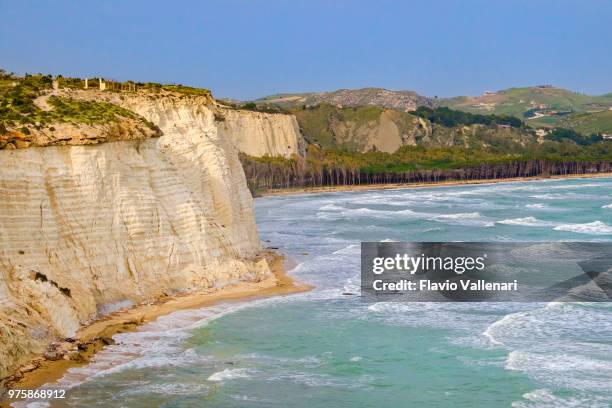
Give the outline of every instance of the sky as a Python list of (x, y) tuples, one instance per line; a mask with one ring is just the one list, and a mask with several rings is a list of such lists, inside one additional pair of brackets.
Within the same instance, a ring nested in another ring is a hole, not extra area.
[(20, 74), (37, 72), (78, 76), (101, 76), (112, 79), (176, 83), (212, 89), (214, 96), (247, 100), (275, 93), (320, 91), (371, 86), (397, 90), (413, 90), (428, 96), (478, 95), (487, 90), (493, 91), (518, 86), (549, 84), (589, 94), (612, 93), (612, 0), (436, 0), (400, 1), (296, 0), (140, 1), (0, 1), (0, 68)]

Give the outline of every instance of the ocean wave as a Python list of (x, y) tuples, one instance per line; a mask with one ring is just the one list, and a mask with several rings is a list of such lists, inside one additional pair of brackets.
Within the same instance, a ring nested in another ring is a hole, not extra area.
[(538, 227), (555, 226), (559, 224), (557, 223), (541, 220), (531, 216), (528, 217), (512, 219), (508, 219), (496, 222), (499, 224), (511, 225), (522, 226), (529, 226)]
[[(455, 205), (488, 208), (500, 208), (492, 204), (484, 198), (472, 197), (473, 193), (468, 194), (462, 193), (416, 193), (414, 194), (394, 195), (363, 199), (351, 202), (351, 204), (368, 206), (373, 205), (383, 205), (395, 207), (400, 206), (408, 207), (409, 206), (421, 206), (434, 207), (444, 205)], [(465, 195), (468, 197), (463, 197)]]
[(567, 192), (569, 193), (548, 193), (531, 195), (530, 198), (549, 200), (565, 200), (570, 199), (574, 200), (579, 199), (592, 199), (597, 197), (592, 195), (575, 193)]
[(207, 378), (208, 381), (217, 382), (241, 378), (249, 378), (251, 375), (251, 371), (247, 369), (243, 368), (231, 369), (228, 368), (218, 372), (214, 373)]
[(280, 372), (265, 379), (268, 381), (273, 381), (290, 382), (311, 388), (328, 387), (350, 389), (358, 389), (369, 388), (373, 378), (368, 375), (362, 375), (356, 378), (347, 378), (334, 376), (327, 374), (320, 374), (292, 371), (285, 372)]
[[(567, 339), (573, 341), (578, 327), (584, 332), (580, 340), (584, 342), (595, 343), (604, 342), (612, 328), (612, 324), (609, 320), (610, 306), (605, 304), (587, 307), (579, 304), (550, 302), (543, 307), (536, 307), (526, 304), (530, 309), (508, 314), (489, 325), (483, 334), (487, 337), (492, 339), (497, 344), (501, 344), (511, 349), (547, 347), (554, 348), (553, 339), (557, 342), (562, 342)], [(568, 344), (564, 344), (564, 349), (568, 349)]]
[(612, 209), (612, 204), (607, 204), (609, 205), (603, 205), (602, 208), (605, 209)]
[(289, 367), (297, 365), (309, 368), (320, 367), (323, 363), (322, 356), (318, 355), (312, 355), (308, 356), (291, 358), (292, 357), (285, 357), (273, 356), (257, 353), (249, 353), (245, 354), (241, 354), (239, 357), (246, 360), (252, 361), (259, 365), (263, 364), (278, 367)]
[(524, 399), (520, 401), (516, 401), (512, 403), (512, 408), (572, 408), (585, 407), (587, 406), (591, 408), (605, 408), (609, 407), (608, 402), (603, 398), (597, 396), (589, 395), (570, 396), (564, 397), (556, 396), (553, 392), (548, 389), (537, 389), (522, 395)]
[[(612, 365), (609, 357), (612, 352), (612, 345), (606, 343), (612, 326), (609, 320), (610, 306), (605, 304), (575, 304), (552, 302), (541, 307), (509, 314), (489, 325), (483, 334), (491, 346), (509, 349), (505, 364), (507, 370), (524, 372), (527, 376), (554, 389), (567, 388), (582, 392), (611, 392), (612, 388), (608, 380), (612, 375)], [(520, 406), (539, 406), (537, 405), (516, 405)]]
[(470, 213), (442, 214), (433, 215), (427, 219), (439, 222), (445, 223), (462, 225), (471, 226), (477, 226), (490, 227), (494, 226), (494, 222), (477, 212)]
[(585, 234), (598, 235), (608, 235), (612, 234), (612, 227), (598, 220), (590, 223), (576, 224), (564, 224), (556, 226), (554, 229), (558, 231), (566, 231)]
[(486, 330), (482, 333), (489, 341), (491, 345), (496, 346), (502, 346), (504, 345), (503, 341), (495, 336), (495, 332), (498, 326), (504, 325), (516, 318), (519, 314), (518, 313), (514, 314), (509, 314), (505, 316), (501, 319), (494, 322), (486, 328)]
[(203, 383), (192, 383), (188, 384), (182, 383), (164, 383), (160, 384), (140, 384), (135, 387), (131, 387), (127, 390), (120, 393), (121, 397), (140, 395), (160, 394), (164, 396), (173, 395), (191, 396), (198, 395), (207, 395), (211, 389), (210, 385)]
[(545, 209), (550, 208), (545, 204), (539, 203), (535, 203), (533, 204), (529, 204), (525, 205), (526, 208), (535, 209)]
[(423, 233), (437, 232), (441, 232), (446, 231), (446, 229), (442, 227), (435, 227), (431, 228), (428, 228), (424, 230), (423, 229)]
[(444, 214), (419, 212), (407, 209), (397, 211), (385, 210), (380, 210), (364, 207), (353, 209), (335, 206), (333, 211), (325, 211), (317, 213), (317, 218), (324, 219), (340, 219), (356, 217), (378, 218), (389, 219), (397, 218), (412, 219), (416, 220), (420, 219), (450, 224), (460, 225), (489, 227), (494, 226), (494, 221), (482, 216), (479, 212), (459, 213)]
[(353, 254), (359, 253), (360, 251), (360, 244), (351, 244), (344, 247), (333, 252), (332, 251), (332, 255)]
[(609, 360), (596, 360), (583, 355), (566, 354), (562, 352), (555, 352), (541, 353), (518, 350), (510, 352), (506, 361), (506, 369), (525, 372), (532, 378), (555, 387), (604, 392), (612, 392), (612, 386), (609, 380), (612, 376), (612, 366)]
[(333, 203), (329, 204), (327, 204), (320, 207), (319, 210), (320, 211), (341, 211), (346, 209), (345, 207), (339, 206)]
[(208, 361), (208, 357), (199, 355), (191, 348), (183, 349), (181, 345), (187, 338), (191, 337), (193, 330), (206, 325), (216, 319), (244, 308), (256, 305), (268, 299), (263, 299), (250, 302), (243, 302), (234, 304), (224, 303), (209, 307), (197, 309), (178, 311), (161, 317), (150, 323), (144, 325), (134, 332), (120, 333), (113, 336), (116, 344), (108, 346), (94, 356), (93, 361), (84, 366), (70, 368), (62, 378), (54, 383), (44, 385), (40, 388), (49, 388), (70, 389), (97, 378), (105, 377), (129, 370), (153, 369), (167, 367), (186, 367), (191, 365)]
[(365, 207), (352, 209), (344, 207), (334, 206), (333, 211), (328, 208), (324, 211), (316, 213), (318, 218), (327, 219), (339, 219), (360, 217), (375, 218), (390, 218), (415, 214), (413, 211), (409, 210), (398, 211), (378, 210)]

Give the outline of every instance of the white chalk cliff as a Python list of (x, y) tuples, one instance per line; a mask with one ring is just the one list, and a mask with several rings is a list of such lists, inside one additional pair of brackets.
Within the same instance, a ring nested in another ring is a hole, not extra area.
[(253, 212), (253, 204), (235, 146), (250, 154), (285, 154), (298, 150), (297, 129), (295, 118), (234, 111), (223, 111), (224, 120), (219, 120), (219, 112), (210, 99), (202, 97), (152, 96), (137, 95), (114, 101), (154, 122), (164, 134), (160, 137), (136, 140), (125, 140), (82, 146), (49, 146), (0, 151), (0, 378), (4, 377), (35, 353), (41, 353), (52, 339), (72, 336), (80, 326), (97, 317), (114, 304), (147, 301), (166, 294), (225, 285), (240, 280), (258, 280), (269, 273), (266, 262), (253, 260), (260, 248)]
[(236, 149), (251, 156), (260, 157), (265, 155), (272, 156), (282, 156), (288, 158), (294, 155), (303, 155), (305, 144), (299, 130), (296, 118), (292, 115), (266, 113), (225, 109), (219, 111), (222, 116), (218, 127), (220, 134), (226, 136), (234, 145)]

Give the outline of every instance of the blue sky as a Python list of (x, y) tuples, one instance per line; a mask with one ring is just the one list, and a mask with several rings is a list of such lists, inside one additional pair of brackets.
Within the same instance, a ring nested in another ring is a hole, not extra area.
[(429, 96), (475, 95), (487, 90), (547, 83), (590, 94), (612, 92), (612, 1), (602, 0), (452, 0), (388, 1), (300, 0), (134, 1), (81, 2), (60, 0), (45, 2), (0, 0), (0, 67), (17, 73), (36, 72), (83, 76), (99, 75), (115, 79), (179, 83), (210, 88), (218, 96), (248, 99), (280, 92), (318, 91), (370, 86), (413, 90)]

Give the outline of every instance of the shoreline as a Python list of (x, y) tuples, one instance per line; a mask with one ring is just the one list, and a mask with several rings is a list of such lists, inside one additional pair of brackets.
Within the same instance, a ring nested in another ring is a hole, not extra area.
[(612, 172), (603, 172), (605, 173), (574, 174), (547, 176), (519, 177), (511, 178), (484, 179), (468, 180), (463, 181), (459, 180), (454, 180), (435, 182), (422, 182), (378, 184), (356, 185), (327, 186), (321, 187), (305, 187), (285, 188), (265, 190), (260, 191), (255, 197), (282, 196), (319, 193), (346, 192), (374, 190), (385, 190), (411, 188), (419, 188), (442, 187), (485, 184), (491, 184), (515, 182), (563, 179), (600, 178), (612, 177)]
[[(35, 389), (45, 384), (57, 381), (71, 368), (88, 364), (94, 355), (108, 345), (114, 343), (112, 336), (119, 333), (135, 331), (142, 325), (176, 311), (212, 306), (218, 303), (244, 301), (303, 292), (311, 290), (314, 286), (296, 281), (285, 272), (295, 266), (292, 260), (271, 249), (264, 249), (260, 256), (266, 259), (272, 273), (268, 278), (258, 282), (241, 282), (221, 288), (161, 298), (146, 304), (114, 312), (80, 328), (72, 341), (58, 341), (56, 349), (65, 356), (58, 360), (50, 360), (40, 356), (33, 357), (29, 363), (17, 370), (18, 378), (6, 380), (4, 385), (5, 391), (12, 389)], [(10, 400), (3, 394), (0, 398), (0, 407), (10, 407), (10, 404), (21, 400)]]

